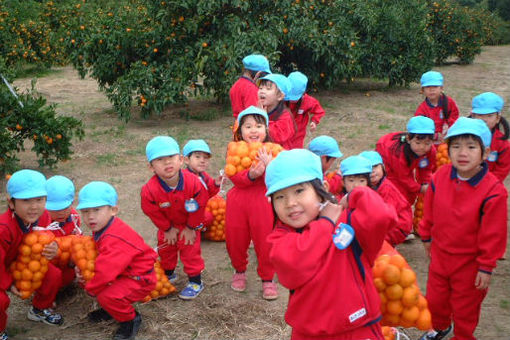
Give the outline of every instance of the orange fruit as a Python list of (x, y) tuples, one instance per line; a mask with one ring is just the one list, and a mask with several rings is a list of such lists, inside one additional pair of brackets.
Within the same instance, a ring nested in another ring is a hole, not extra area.
[(399, 324), (400, 319), (399, 315), (393, 314), (385, 314), (383, 318), (383, 322), (382, 323), (386, 325), (395, 326)]
[(416, 321), (416, 327), (419, 329), (424, 331), (429, 330), (432, 328), (431, 315), (428, 309), (423, 309), (425, 310), (420, 311), (419, 317)]
[(402, 320), (406, 320), (412, 323), (413, 324), (418, 318), (420, 314), (420, 312), (417, 306), (412, 306), (414, 307), (408, 307), (404, 308), (402, 312), (401, 317)]
[(157, 290), (153, 290), (150, 294), (151, 298), (157, 298), (159, 296), (159, 292)]
[(31, 249), (32, 253), (37, 254), (38, 254), (42, 252), (44, 247), (43, 248), (43, 244), (39, 243), (36, 243), (32, 245)]
[(90, 261), (91, 259), (92, 261), (96, 259), (97, 255), (97, 254), (96, 250), (88, 250), (86, 253), (86, 259)]
[(21, 279), (27, 281), (31, 281), (33, 277), (33, 274), (29, 269), (25, 268), (21, 273)]
[(155, 290), (160, 291), (163, 287), (163, 283), (160, 281), (159, 281), (156, 283)]
[(235, 166), (231, 164), (226, 164), (225, 169), (225, 174), (230, 177), (236, 174), (236, 170), (237, 171)]
[(60, 249), (62, 249), (62, 251), (66, 251), (70, 249), (72, 245), (72, 239), (65, 237), (61, 239), (61, 243), (59, 245)]
[(30, 298), (31, 294), (32, 296), (32, 291), (20, 291), (21, 297), (21, 299), (26, 299)]
[(38, 236), (39, 243), (43, 244), (44, 245), (51, 243), (55, 238), (55, 235), (51, 232), (40, 232)]
[(14, 270), (13, 272), (12, 270), (12, 275), (14, 280), (17, 281), (21, 280), (22, 276), (22, 272), (18, 270)]
[(84, 249), (82, 248), (84, 248), (82, 243), (80, 242), (75, 242), (77, 243), (73, 243), (73, 253), (75, 254), (79, 251)]
[(30, 246), (26, 245), (21, 245), (21, 247), (19, 249), (19, 253), (24, 256), (26, 256), (30, 255), (32, 250)]
[(21, 272), (25, 267), (26, 269), (26, 264), (22, 262), (16, 262), (16, 269)]
[(36, 234), (34, 233), (30, 233), (26, 235), (24, 239), (24, 243), (30, 246), (38, 242), (38, 238)]
[(212, 210), (217, 209), (218, 209), (218, 202), (216, 200), (212, 199), (211, 198), (208, 202), (208, 204)]
[(241, 159), (241, 165), (246, 168), (249, 168), (251, 166), (252, 162), (251, 158), (247, 156), (246, 156)]
[(85, 249), (81, 249), (73, 253), (75, 259), (79, 260), (82, 259), (87, 259), (87, 251), (83, 250)]
[(32, 285), (30, 281), (24, 280), (23, 281), (19, 281), (19, 290), (29, 291), (32, 290)]
[(38, 261), (33, 260), (28, 263), (28, 269), (32, 272), (36, 272), (40, 270), (41, 268), (41, 263)]
[(404, 268), (407, 263), (404, 257), (398, 254), (396, 254), (390, 257), (389, 263), (394, 265), (398, 268), (400, 269)]
[(400, 300), (389, 300), (386, 305), (386, 309), (387, 313), (391, 314), (398, 315), (402, 312), (404, 308)]
[(374, 284), (378, 292), (381, 292), (385, 290), (386, 289), (386, 285), (383, 279), (378, 277), (374, 279)]
[(40, 271), (41, 273), (45, 274), (48, 270), (48, 266), (46, 265), (42, 265)]
[(160, 295), (163, 296), (167, 296), (170, 292), (170, 290), (166, 288), (162, 288), (160, 291)]
[(76, 264), (80, 270), (85, 270), (87, 266), (87, 262), (86, 258), (81, 258), (76, 261)]
[(416, 282), (416, 275), (413, 270), (412, 270), (408, 268), (402, 268), (401, 270), (399, 284), (404, 288), (411, 286), (412, 284)]
[(374, 278), (382, 278), (387, 263), (383, 261), (376, 261), (373, 268), (373, 274)]
[(40, 262), (42, 266), (47, 265), (49, 262), (47, 258), (43, 257), (42, 256), (39, 260), (39, 262)]
[(428, 303), (426, 299), (423, 295), (420, 295), (419, 298), (417, 306), (420, 310), (420, 311), (428, 307)]
[(253, 151), (253, 150), (258, 151), (258, 149), (262, 147), (264, 145), (260, 142), (251, 142), (253, 143), (249, 143), (249, 149)]
[(36, 271), (38, 272), (34, 272), (33, 275), (32, 279), (34, 282), (38, 281), (42, 281), (43, 277), (44, 279), (44, 274), (40, 271)]
[(403, 290), (401, 286), (397, 284), (394, 284), (386, 288), (385, 293), (386, 293), (386, 297), (390, 300), (399, 300), (402, 298), (403, 294)]
[(402, 303), (407, 307), (417, 306), (419, 301), (419, 296), (420, 296), (418, 288), (415, 286), (411, 286), (406, 288), (405, 288), (402, 295)]
[(21, 256), (17, 259), (21, 262), (27, 264), (30, 262), (31, 258), (28, 256)]
[(392, 285), (398, 283), (400, 279), (400, 269), (396, 266), (392, 264), (387, 264), (385, 268), (384, 269), (382, 277), (383, 278), (385, 283), (389, 285)]

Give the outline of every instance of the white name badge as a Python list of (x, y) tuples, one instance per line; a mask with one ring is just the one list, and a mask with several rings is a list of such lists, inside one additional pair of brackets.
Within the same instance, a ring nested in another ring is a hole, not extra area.
[(359, 310), (350, 315), (349, 316), (349, 321), (352, 323), (358, 319), (366, 315), (367, 313), (365, 308), (363, 308)]
[(190, 213), (196, 212), (199, 208), (199, 206), (198, 202), (194, 199), (190, 199), (190, 200), (185, 201), (185, 210)]
[(338, 249), (343, 250), (347, 248), (351, 243), (354, 238), (355, 233), (353, 228), (349, 225), (348, 224), (340, 223), (339, 227), (337, 227), (334, 234), (333, 235), (333, 242)]
[(498, 152), (496, 151), (491, 151), (487, 159), (490, 162), (496, 162), (498, 158)]
[(420, 168), (424, 168), (428, 166), (429, 165), (429, 161), (428, 158), (422, 158), (424, 159), (420, 160), (419, 165)]

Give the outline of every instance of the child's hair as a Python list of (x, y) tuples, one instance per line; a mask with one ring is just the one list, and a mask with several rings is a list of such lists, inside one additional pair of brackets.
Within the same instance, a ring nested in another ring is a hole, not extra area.
[[(370, 177), (371, 173), (366, 173), (364, 174), (358, 174), (348, 175), (344, 177), (344, 179), (348, 177), (361, 177), (365, 178), (367, 182), (367, 186), (372, 189), (374, 189), (371, 183)], [(342, 190), (344, 194), (347, 194), (346, 188), (344, 183)]]
[(269, 73), (262, 71), (258, 71), (246, 69), (244, 70), (249, 73), (250, 76), (253, 80), (256, 76), (258, 72), (259, 73), (260, 72), (259, 78), (261, 78), (267, 75)]
[(406, 140), (406, 136), (410, 140), (416, 137), (419, 140), (424, 140), (428, 139), (433, 140), (433, 134), (419, 134), (403, 132), (396, 135), (391, 139), (396, 141), (391, 147), (391, 151), (398, 157), (402, 151), (403, 152), (406, 160), (407, 165), (410, 166), (413, 160), (412, 158), (416, 158), (416, 154), (412, 150), (409, 143)]
[(494, 127), (497, 129), (503, 132), (503, 136), (499, 138), (501, 139), (499, 140), (505, 140), (509, 139), (510, 135), (510, 127), (508, 122), (499, 112), (500, 116), (500, 120), (496, 126)]
[(247, 114), (241, 118), (239, 125), (234, 134), (233, 139), (235, 141), (243, 141), (241, 128), (245, 121), (247, 117), (253, 117), (253, 118), (257, 123), (262, 124), (267, 127), (266, 128), (266, 136), (263, 142), (271, 142), (271, 139), (269, 135), (269, 131), (265, 121), (264, 117), (259, 114)]
[(328, 162), (332, 159), (336, 158), (334, 157), (325, 155), (325, 159), (327, 163)]
[(482, 156), (483, 158), (483, 154), (485, 149), (482, 139), (478, 136), (473, 134), (463, 134), (459, 135), (453, 136), (447, 139), (446, 142), (448, 147), (448, 151), (449, 151), (451, 143), (456, 140), (459, 139), (468, 139), (470, 138), (474, 140), (479, 144)]
[(210, 158), (211, 158), (211, 154), (210, 154), (206, 152), (197, 150), (198, 151), (194, 151), (190, 152), (188, 156), (185, 156), (189, 158), (195, 153), (200, 152), (207, 154), (209, 157)]

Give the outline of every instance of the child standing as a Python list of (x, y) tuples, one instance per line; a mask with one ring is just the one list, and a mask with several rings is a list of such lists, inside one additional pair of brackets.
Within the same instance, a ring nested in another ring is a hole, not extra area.
[[(274, 270), (269, 260), (269, 244), (266, 239), (272, 230), (273, 218), (271, 207), (264, 195), (265, 191), (264, 176), (266, 167), (272, 156), (263, 149), (258, 152), (259, 161), (250, 168), (235, 174), (229, 178), (235, 186), (227, 192), (225, 229), (227, 250), (235, 272), (232, 278), (231, 286), (233, 290), (241, 292), (246, 289), (246, 271), (248, 263), (248, 248), (252, 239), (258, 262), (257, 272), (262, 281), (263, 297), (266, 301), (278, 298), (277, 285), (273, 282)], [(265, 110), (252, 106), (241, 112), (238, 117), (239, 127), (234, 136), (234, 140), (243, 140), (249, 143), (268, 141), (268, 118)]]
[(252, 54), (243, 58), (243, 75), (234, 83), (229, 92), (234, 119), (236, 119), (239, 113), (246, 108), (252, 105), (256, 106), (258, 102), (258, 87), (256, 84), (257, 79), (271, 73), (269, 63), (265, 56), (256, 54)]
[(459, 118), (459, 110), (454, 100), (443, 93), (444, 80), (441, 73), (434, 71), (428, 71), (422, 75), (420, 82), (422, 91), (425, 95), (425, 99), (416, 110), (415, 116), (425, 116), (430, 118), (434, 121), (435, 129), (434, 140), (435, 144), (440, 144), (449, 126), (450, 126)]
[(324, 110), (317, 99), (305, 93), (307, 88), (308, 78), (302, 73), (297, 71), (289, 74), (288, 78), (291, 84), (291, 91), (285, 98), (289, 103), (289, 109), (290, 109), (297, 126), (297, 131), (294, 137), (294, 148), (303, 148), (307, 127), (309, 126), (311, 133), (315, 131), (317, 126), (322, 118), (325, 114)]
[(323, 174), (327, 183), (327, 190), (334, 195), (343, 195), (343, 181), (342, 176), (338, 172), (334, 172), (332, 176), (326, 176), (326, 172), (330, 169), (335, 160), (343, 156), (339, 148), (337, 141), (332, 137), (323, 135), (315, 138), (309, 143), (308, 149), (315, 154), (320, 157)]
[(405, 241), (412, 231), (412, 223), (413, 215), (411, 206), (401, 193), (386, 176), (382, 158), (378, 152), (374, 151), (364, 151), (359, 155), (369, 160), (372, 166), (372, 171), (370, 177), (371, 187), (378, 192), (386, 203), (394, 207), (397, 214), (397, 222), (387, 233), (385, 238), (393, 247)]
[(285, 106), (284, 98), (290, 92), (291, 86), (290, 81), (284, 76), (280, 74), (271, 74), (259, 79), (258, 83), (259, 89), (258, 93), (259, 101), (259, 105), (266, 111), (269, 118), (269, 135), (273, 142), (280, 144), (284, 149), (291, 149), (297, 147), (294, 141), (294, 136), (297, 131), (297, 127), (292, 115)]
[(372, 166), (369, 160), (363, 157), (359, 156), (350, 156), (342, 161), (340, 165), (340, 170), (344, 182), (344, 186), (343, 195), (350, 193), (353, 189), (359, 186), (366, 186), (371, 188), (370, 176), (372, 171)]
[(114, 319), (121, 324), (113, 337), (114, 340), (134, 339), (138, 331), (142, 321), (140, 314), (133, 308), (132, 304), (143, 300), (155, 287), (157, 279), (153, 268), (157, 257), (155, 251), (145, 243), (144, 239), (128, 225), (118, 217), (117, 194), (114, 188), (110, 184), (103, 182), (90, 182), (79, 191), (79, 203), (77, 207), (81, 212), (85, 224), (91, 229), (98, 253), (95, 263), (94, 277), (84, 285), (87, 293), (96, 298), (101, 308), (89, 313), (87, 318), (94, 323)]
[(472, 103), (471, 117), (483, 120), (488, 126), (492, 133), (491, 147), (491, 151), (487, 158), (489, 169), (496, 177), (503, 182), (510, 172), (510, 144), (508, 140), (510, 132), (510, 129), (507, 120), (501, 114), (504, 103), (503, 99), (497, 94), (490, 92), (485, 92), (473, 98)]
[(432, 119), (422, 116), (417, 116), (410, 119), (407, 125), (407, 132), (397, 132), (388, 134), (380, 138), (376, 145), (376, 150), (381, 156), (383, 160), (388, 179), (396, 186), (411, 205), (413, 205), (416, 198), (419, 193), (425, 193), (436, 163), (436, 151), (433, 145), (434, 129), (434, 123)]
[(143, 211), (152, 221), (158, 229), (158, 252), (161, 259), (161, 265), (169, 279), (173, 283), (177, 278), (175, 271), (179, 255), (185, 272), (190, 280), (187, 285), (179, 294), (179, 298), (187, 300), (196, 298), (202, 291), (204, 287), (201, 278), (201, 273), (204, 268), (204, 261), (201, 255), (200, 238), (200, 231), (203, 226), (204, 212), (208, 197), (207, 191), (197, 176), (188, 172), (180, 171), (183, 161), (178, 144), (172, 137), (164, 136), (157, 136), (150, 140), (146, 147), (146, 154), (149, 164), (149, 168), (154, 172), (154, 176), (141, 188), (141, 206)]
[(478, 324), (482, 302), (487, 293), (492, 273), (505, 251), (507, 240), (507, 191), (501, 182), (490, 172), (484, 160), (488, 154), (491, 138), (491, 133), (485, 124), (479, 120), (462, 117), (448, 130), (446, 137), (448, 145), (448, 152), (452, 163), (441, 167), (434, 175), (424, 200), (424, 215), (419, 225), (419, 231), (427, 254), (430, 258), (427, 291), (428, 306), (432, 315), (432, 323), (434, 330), (423, 335), (420, 340), (443, 339), (452, 329), (452, 319), (454, 324), (454, 339), (475, 339), (473, 334)]
[(373, 283), (371, 266), (382, 244), (386, 231), (395, 220), (394, 212), (382, 200), (378, 194), (366, 187), (355, 188), (338, 206), (334, 197), (326, 191), (322, 184), (323, 177), (319, 158), (307, 150), (298, 149), (281, 152), (268, 166), (266, 176), (267, 191), (277, 218), (274, 230), (268, 238), (271, 245), (270, 257), (282, 285), (290, 290), (285, 320), (292, 328), (292, 339), (384, 339), (379, 321), (381, 317), (380, 308), (380, 299)]
[[(9, 272), (8, 268), (18, 255), (18, 249), (22, 242), (24, 235), (32, 231), (34, 226), (45, 226), (50, 223), (49, 216), (45, 211), (46, 197), (46, 178), (40, 172), (25, 169), (15, 172), (7, 182), (8, 208), (0, 217), (0, 339), (4, 340), (8, 338), (5, 332), (7, 321), (7, 309), (10, 303), (10, 299), (6, 293), (9, 289), (15, 295), (20, 296), (20, 292), (13, 283), (13, 278)], [(49, 325), (60, 325), (64, 322), (62, 316), (51, 309), (62, 280), (61, 271), (48, 262), (48, 269), (40, 287), (37, 289), (27, 316), (29, 320), (43, 322)], [(48, 253), (57, 253), (56, 241), (45, 246), (42, 253), (49, 261), (52, 257)]]

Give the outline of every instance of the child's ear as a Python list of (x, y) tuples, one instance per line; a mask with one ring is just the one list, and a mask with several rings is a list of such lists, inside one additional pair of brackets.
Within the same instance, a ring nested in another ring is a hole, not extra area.
[(117, 206), (112, 206), (111, 208), (112, 214), (113, 216), (117, 215), (119, 211), (119, 207)]
[(279, 102), (283, 101), (285, 97), (284, 93), (278, 89), (278, 91), (277, 98)]
[(184, 164), (189, 165), (190, 159), (188, 156), (184, 156), (182, 160), (183, 160)]
[(15, 206), (14, 201), (12, 198), (8, 197), (7, 196), (7, 200), (8, 206), (9, 208), (14, 211), (15, 210)]
[(484, 150), (482, 157), (482, 160), (485, 161), (486, 161), (489, 155), (491, 150), (490, 151), (490, 147), (486, 147)]
[(148, 169), (152, 172), (154, 172), (154, 169), (150, 161), (148, 164)]

